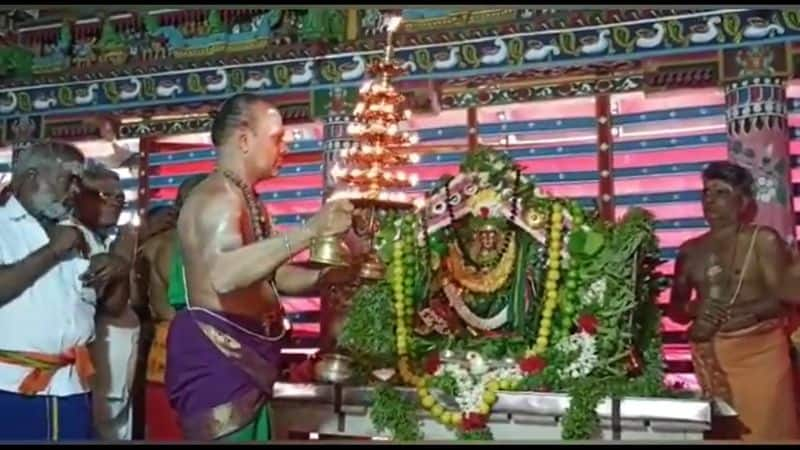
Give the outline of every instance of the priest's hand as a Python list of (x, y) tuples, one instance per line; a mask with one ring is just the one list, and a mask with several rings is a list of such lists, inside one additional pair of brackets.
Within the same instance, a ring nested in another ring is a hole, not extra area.
[(313, 232), (315, 236), (321, 237), (342, 234), (351, 227), (354, 208), (351, 202), (347, 200), (334, 200), (325, 203), (317, 214), (309, 220), (308, 225)]

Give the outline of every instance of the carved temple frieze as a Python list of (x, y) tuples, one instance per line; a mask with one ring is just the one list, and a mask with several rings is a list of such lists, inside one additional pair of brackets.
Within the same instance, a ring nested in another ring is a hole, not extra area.
[(404, 29), (396, 37), (399, 46), (457, 43), (466, 40), (506, 34), (544, 32), (584, 27), (621, 24), (633, 21), (682, 17), (696, 13), (692, 10), (604, 10), (560, 11), (545, 9), (478, 9), (472, 10), (422, 9), (389, 10), (369, 9), (261, 9), (219, 9), (197, 10), (165, 9), (150, 11), (108, 12), (90, 17), (59, 17), (16, 23), (3, 15), (5, 29), (13, 30), (4, 35), (6, 44), (0, 53), (0, 74), (9, 79), (3, 85), (12, 86), (109, 78), (121, 74), (139, 74), (221, 64), (234, 64), (381, 49), (387, 24), (385, 14), (402, 14), (405, 19)]
[[(84, 82), (122, 76), (131, 76), (172, 70), (243, 64), (289, 59), (301, 60), (321, 56), (328, 60), (338, 54), (357, 52), (365, 57), (382, 49), (381, 40), (375, 38), (385, 26), (385, 16), (377, 10), (334, 10), (325, 17), (316, 9), (304, 13), (299, 10), (253, 10), (251, 15), (230, 17), (217, 10), (180, 12), (159, 16), (153, 14), (129, 15), (115, 21), (110, 18), (76, 26), (68, 23), (41, 31), (34, 37), (20, 35), (18, 45), (3, 47), (0, 53), (0, 68), (4, 73), (4, 86), (47, 83)], [(756, 11), (730, 10), (668, 16), (647, 15), (635, 22), (605, 23), (601, 19), (574, 15), (568, 20), (558, 20), (559, 15), (537, 16), (500, 26), (488, 19), (505, 10), (459, 12), (470, 15), (483, 14), (488, 18), (473, 21), (458, 30), (438, 29), (434, 32), (398, 33), (399, 56), (411, 64), (411, 75), (525, 65), (584, 63), (609, 58), (632, 59), (656, 52), (690, 52), (701, 48), (710, 49), (726, 44), (745, 44), (766, 39), (794, 40), (800, 30), (800, 17), (795, 10), (775, 11), (768, 16)], [(340, 71), (318, 67), (319, 82), (332, 82)], [(407, 21), (408, 30), (434, 17)], [(535, 10), (511, 10), (519, 18)], [(487, 31), (482, 31), (480, 20), (486, 23)]]
[[(453, 41), (419, 45), (431, 33), (398, 33), (397, 56), (409, 73), (397, 82), (406, 86), (416, 110), (425, 111), (491, 105), (618, 92), (712, 86), (726, 81), (723, 54), (768, 45), (789, 49), (781, 57), (787, 72), (796, 71), (799, 58), (792, 57), (792, 43), (800, 43), (800, 12), (796, 10), (729, 10), (698, 12), (639, 11), (636, 18), (625, 11), (539, 13), (535, 10), (518, 9), (511, 20), (499, 10), (469, 10), (470, 19), (447, 10), (403, 10), (406, 28), (457, 15), (469, 23), (430, 32)], [(305, 15), (301, 10), (257, 10), (232, 18), (222, 11), (218, 20), (210, 9), (189, 16), (173, 12), (147, 20), (150, 32), (161, 35), (166, 27), (182, 33), (188, 20), (205, 32), (225, 26), (218, 40), (229, 45), (232, 25), (243, 21), (270, 22), (271, 39), (278, 39), (289, 22), (305, 30), (295, 41), (270, 46), (257, 58), (246, 51), (232, 57), (224, 55), (196, 55), (189, 59), (170, 56), (176, 66), (115, 64), (113, 72), (93, 71), (95, 80), (76, 73), (43, 83), (41, 79), (31, 79), (31, 85), (8, 87), (8, 76), (2, 80), (6, 88), (0, 90), (0, 118), (8, 138), (21, 117), (37, 117), (35, 123), (60, 122), (62, 117), (81, 117), (113, 114), (119, 117), (165, 115), (184, 105), (214, 105), (236, 92), (256, 92), (278, 99), (292, 97), (297, 118), (323, 117), (332, 98), (355, 89), (367, 76), (368, 63), (382, 55), (378, 38), (386, 16), (377, 10), (341, 10), (344, 19), (342, 43), (325, 37), (318, 31), (329, 18)], [(139, 28), (118, 25), (131, 18), (109, 17), (92, 25), (101, 30), (114, 18), (114, 34), (107, 30), (105, 40), (69, 31), (69, 43), (91, 38), (110, 46)], [(19, 47), (0, 48), (0, 68), (14, 60), (20, 66)], [(156, 131), (183, 130), (187, 126), (157, 125)], [(483, 21), (496, 35), (479, 37)], [(201, 39), (207, 48), (213, 48), (207, 35)], [(326, 45), (322, 56), (309, 56)], [(519, 32), (522, 23), (534, 30)], [(509, 26), (497, 25), (508, 19)], [(240, 26), (237, 35), (247, 32)], [(412, 35), (418, 44), (409, 44)]]

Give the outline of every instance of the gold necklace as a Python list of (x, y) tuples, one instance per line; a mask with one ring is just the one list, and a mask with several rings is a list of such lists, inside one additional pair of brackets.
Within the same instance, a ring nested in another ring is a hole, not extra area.
[(446, 266), (453, 278), (462, 286), (473, 292), (482, 293), (491, 293), (496, 291), (502, 287), (507, 281), (514, 268), (516, 253), (516, 239), (510, 239), (506, 248), (498, 263), (490, 270), (486, 272), (479, 271), (465, 263), (463, 255), (458, 245), (452, 243), (446, 261)]

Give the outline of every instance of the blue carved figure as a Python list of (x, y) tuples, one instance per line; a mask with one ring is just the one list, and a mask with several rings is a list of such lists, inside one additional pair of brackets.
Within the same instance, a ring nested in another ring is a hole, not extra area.
[(278, 9), (272, 9), (266, 13), (256, 16), (251, 19), (249, 31), (240, 31), (242, 27), (239, 24), (234, 26), (232, 32), (228, 36), (228, 42), (233, 43), (251, 41), (272, 37), (272, 31), (280, 21), (282, 16), (282, 10)]
[(170, 50), (185, 47), (185, 39), (182, 33), (175, 26), (159, 26), (156, 17), (149, 15), (145, 15), (144, 22), (145, 28), (148, 34), (153, 37), (164, 37), (167, 41), (167, 46)]
[(33, 61), (34, 72), (48, 72), (52, 70), (57, 70), (69, 64), (69, 59), (68, 55), (72, 44), (72, 37), (69, 23), (65, 22), (61, 28), (57, 42), (51, 45), (46, 45), (41, 56), (35, 57)]

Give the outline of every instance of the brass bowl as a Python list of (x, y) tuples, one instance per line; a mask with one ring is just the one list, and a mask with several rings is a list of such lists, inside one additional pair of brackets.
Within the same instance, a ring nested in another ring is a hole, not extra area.
[(321, 356), (314, 366), (314, 376), (316, 381), (325, 383), (340, 384), (350, 380), (353, 376), (352, 359), (344, 355), (332, 353)]
[(368, 255), (366, 261), (362, 265), (359, 274), (361, 278), (372, 280), (379, 280), (385, 278), (385, 268), (378, 255), (373, 252)]

